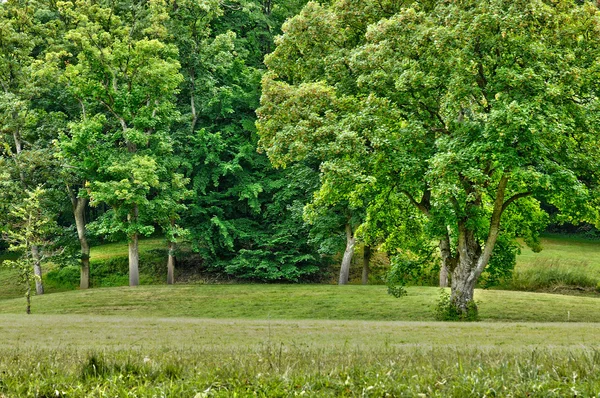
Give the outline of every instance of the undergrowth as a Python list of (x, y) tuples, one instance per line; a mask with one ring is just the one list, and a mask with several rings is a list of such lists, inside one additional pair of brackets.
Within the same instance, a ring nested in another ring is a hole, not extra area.
[(223, 351), (207, 347), (196, 350), (128, 350), (112, 352), (90, 352), (63, 350), (12, 350), (0, 353), (0, 396), (19, 397), (93, 397), (97, 396), (176, 397), (216, 397), (241, 396), (278, 397), (302, 395), (315, 396), (358, 396), (369, 397), (404, 396), (454, 397), (477, 396), (523, 396), (534, 397), (595, 396), (600, 389), (600, 354), (597, 348), (561, 350), (540, 348), (516, 352), (504, 349), (449, 348), (442, 350), (435, 348), (404, 348), (382, 347), (378, 350), (363, 351), (359, 347), (333, 350), (266, 344), (259, 349), (242, 348)]
[(538, 261), (528, 268), (515, 270), (511, 279), (505, 282), (501, 287), (505, 289), (527, 291), (551, 291), (563, 289), (586, 290), (596, 290), (600, 291), (600, 282), (590, 270), (590, 268), (586, 262), (581, 262), (577, 265), (569, 266), (562, 265), (558, 259)]

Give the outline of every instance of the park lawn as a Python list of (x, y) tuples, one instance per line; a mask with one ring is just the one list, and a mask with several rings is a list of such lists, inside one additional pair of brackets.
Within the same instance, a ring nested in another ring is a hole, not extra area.
[[(238, 284), (234, 285), (199, 285), (151, 286), (104, 288), (63, 292), (33, 297), (32, 310), (35, 314), (88, 314), (142, 317), (177, 317), (241, 319), (304, 319), (402, 321), (434, 321), (434, 309), (441, 290), (433, 287), (409, 287), (407, 296), (398, 299), (389, 295), (385, 286), (288, 285)], [(498, 290), (477, 290), (475, 298), (479, 303), (481, 321), (536, 322), (600, 322), (600, 298)], [(18, 314), (24, 311), (24, 299), (0, 300), (0, 314)]]

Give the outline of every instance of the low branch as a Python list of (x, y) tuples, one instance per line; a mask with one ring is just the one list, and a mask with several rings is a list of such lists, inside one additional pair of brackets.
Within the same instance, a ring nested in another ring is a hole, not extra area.
[(527, 192), (525, 192), (516, 194), (510, 198), (503, 204), (502, 208), (502, 212), (504, 212), (509, 205), (519, 199), (525, 197), (530, 196), (534, 193), (530, 191)]
[(411, 203), (425, 215), (430, 218), (430, 214), (429, 209), (427, 205), (427, 199), (429, 194), (430, 196), (429, 190), (425, 190), (421, 202), (417, 202), (414, 198), (408, 191), (402, 190), (401, 192), (408, 198)]
[(486, 240), (483, 252), (479, 258), (474, 277), (479, 277), (488, 263), (490, 259), (498, 237), (500, 230), (500, 222), (505, 203), (504, 198), (509, 179), (509, 175), (505, 173), (500, 179), (496, 193), (496, 197), (492, 214), (490, 221), (490, 227), (487, 239)]

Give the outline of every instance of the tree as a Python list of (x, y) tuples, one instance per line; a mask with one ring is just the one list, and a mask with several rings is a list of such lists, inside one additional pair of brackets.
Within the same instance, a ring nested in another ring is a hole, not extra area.
[[(100, 132), (95, 130), (97, 141), (93, 149), (99, 156), (97, 179), (89, 182), (89, 192), (92, 206), (103, 202), (111, 208), (96, 224), (98, 233), (109, 235), (120, 234), (126, 236), (129, 242), (129, 273), (131, 287), (139, 284), (139, 257), (138, 242), (140, 235), (147, 235), (153, 232), (156, 219), (154, 213), (156, 192), (166, 187), (161, 179), (173, 176), (167, 169), (172, 151), (172, 141), (169, 128), (177, 113), (174, 107), (174, 96), (182, 79), (176, 48), (161, 41), (167, 33), (165, 25), (168, 15), (163, 1), (135, 1), (126, 8), (117, 3), (69, 2), (60, 3), (61, 12), (65, 18), (75, 22), (65, 37), (76, 45), (77, 58), (67, 65), (65, 73), (74, 96), (92, 104), (97, 113), (88, 117), (103, 124)], [(82, 129), (88, 125), (84, 118)]]
[[(513, 240), (518, 234), (535, 246), (541, 211), (537, 197), (563, 210), (563, 216), (574, 220), (591, 216), (587, 189), (577, 176), (583, 170), (592, 170), (593, 158), (587, 149), (594, 148), (598, 127), (598, 60), (600, 56), (599, 10), (591, 2), (535, 1), (389, 2), (338, 0), (328, 7), (309, 2), (300, 15), (287, 22), (275, 52), (265, 60), (270, 70), (263, 80), (263, 94), (258, 123), (261, 143), (274, 163), (282, 165), (312, 155), (346, 164), (352, 179), (363, 175), (378, 185), (400, 192), (426, 219), (426, 232), (439, 242), (439, 252), (451, 275), (451, 306), (458, 316), (466, 316), (476, 308), (473, 299), (475, 285), (498, 249), (498, 238)], [(514, 220), (525, 220), (524, 229), (513, 225)]]
[(31, 282), (35, 281), (38, 294), (43, 294), (43, 288), (41, 284), (41, 264), (46, 256), (46, 249), (51, 243), (50, 239), (58, 228), (52, 216), (41, 202), (46, 191), (40, 187), (36, 187), (33, 191), (28, 191), (27, 195), (23, 201), (11, 207), (9, 215), (12, 222), (9, 229), (5, 232), (3, 237), (9, 244), (9, 250), (20, 254), (20, 259), (13, 261), (5, 261), (5, 266), (12, 266), (18, 270), (20, 282), (24, 286), (26, 301), (26, 313), (31, 314)]
[(169, 30), (177, 47), (184, 77), (177, 103), (182, 116), (173, 128), (177, 145), (177, 155), (181, 161), (179, 170), (189, 179), (193, 197), (187, 204), (188, 209), (182, 217), (181, 225), (188, 226), (193, 249), (199, 253), (211, 269), (236, 277), (260, 280), (296, 280), (314, 275), (322, 264), (321, 257), (314, 255), (314, 246), (308, 243), (308, 229), (303, 223), (301, 210), (314, 190), (314, 174), (301, 166), (292, 171), (274, 171), (265, 155), (256, 152), (255, 112), (260, 96), (260, 80), (263, 66), (262, 60), (284, 15), (293, 11), (281, 6), (292, 4), (285, 1), (266, 2), (254, 0), (221, 2), (178, 1), (170, 10)]
[[(0, 224), (8, 224), (7, 232), (11, 232), (11, 219), (6, 220), (12, 205), (28, 200), (28, 193), (33, 191), (39, 184), (44, 184), (48, 194), (53, 194), (57, 183), (56, 174), (57, 166), (50, 143), (64, 125), (63, 115), (55, 110), (46, 100), (53, 87), (45, 78), (41, 61), (53, 37), (53, 23), (48, 5), (38, 1), (28, 2), (15, 0), (0, 4), (0, 167), (4, 172), (0, 174), (4, 191), (0, 197), (0, 208), (7, 210), (0, 214)], [(43, 294), (43, 285), (41, 277), (41, 248), (32, 243), (28, 248), (31, 252), (32, 265), (35, 269), (37, 294)], [(60, 205), (47, 201), (44, 205), (53, 207), (52, 212), (60, 212)]]

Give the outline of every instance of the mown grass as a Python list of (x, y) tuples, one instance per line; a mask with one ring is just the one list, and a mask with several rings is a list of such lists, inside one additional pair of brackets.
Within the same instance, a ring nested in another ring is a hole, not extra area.
[[(431, 287), (409, 287), (407, 296), (397, 299), (387, 294), (386, 286), (281, 285), (248, 285), (196, 285), (150, 286), (106, 288), (50, 294), (33, 298), (32, 311), (37, 314), (82, 314), (171, 317), (271, 319), (324, 319), (421, 321), (434, 320), (434, 309), (439, 297), (439, 289)], [(600, 322), (600, 298), (497, 290), (477, 290), (475, 298), (479, 303), (481, 320), (499, 321), (560, 322), (566, 321), (581, 322)], [(24, 309), (24, 299), (0, 300), (0, 313), (21, 313)]]

